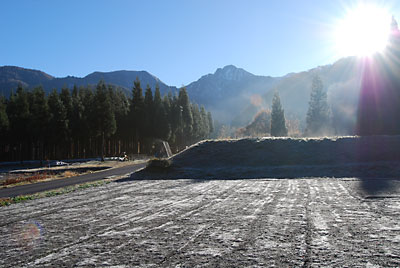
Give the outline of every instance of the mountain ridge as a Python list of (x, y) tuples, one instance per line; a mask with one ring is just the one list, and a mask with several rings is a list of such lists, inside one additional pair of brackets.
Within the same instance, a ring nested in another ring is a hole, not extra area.
[[(281, 77), (275, 77), (259, 75), (255, 75), (241, 68), (231, 65), (227, 65), (201, 77), (185, 86), (192, 101), (200, 105), (204, 105), (206, 109), (212, 112), (213, 118), (221, 123), (237, 127), (242, 127), (249, 123), (259, 111), (270, 107), (273, 92), (278, 91), (281, 97), (282, 105), (288, 117), (304, 120), (307, 110), (312, 78), (316, 75), (320, 76), (327, 91), (329, 100), (341, 106), (333, 112), (339, 115), (344, 111), (354, 114), (359, 88), (357, 60), (353, 57), (347, 57), (339, 60), (331, 64), (320, 66), (301, 72), (293, 72)], [(152, 89), (158, 84), (163, 95), (169, 92), (175, 93), (179, 90), (175, 87), (167, 85), (155, 76), (145, 71), (137, 71), (121, 70), (109, 72), (93, 72), (83, 77), (70, 76), (58, 78), (41, 71), (14, 66), (2, 66), (0, 70), (0, 94), (8, 96), (12, 89), (17, 87), (19, 83), (28, 88), (41, 84), (48, 93), (53, 88), (60, 89), (65, 86), (72, 88), (74, 84), (78, 86), (95, 85), (101, 79), (110, 84), (123, 88), (126, 94), (130, 96), (134, 80), (138, 77), (141, 82), (143, 90), (148, 83)], [(27, 77), (25, 81), (22, 73), (26, 73)]]
[(0, 89), (3, 95), (7, 97), (10, 95), (11, 91), (16, 89), (19, 84), (25, 88), (30, 89), (41, 85), (47, 93), (54, 88), (58, 90), (64, 87), (71, 88), (75, 85), (78, 86), (96, 85), (100, 80), (104, 80), (107, 83), (122, 88), (126, 94), (130, 95), (134, 80), (138, 77), (144, 89), (148, 83), (154, 90), (156, 84), (158, 84), (162, 93), (165, 94), (170, 91), (174, 92), (178, 89), (175, 87), (169, 86), (160, 80), (160, 79), (146, 71), (138, 71), (120, 70), (108, 72), (95, 71), (83, 77), (68, 76), (64, 77), (55, 77), (40, 70), (30, 69), (17, 66), (0, 66)]

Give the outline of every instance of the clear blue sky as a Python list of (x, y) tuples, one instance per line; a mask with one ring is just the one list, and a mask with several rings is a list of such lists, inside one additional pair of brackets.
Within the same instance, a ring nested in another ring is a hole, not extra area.
[[(334, 23), (344, 12), (350, 1), (244, 0), (165, 0), (153, 1), (91, 0), (67, 1), (49, 0), (25, 1), (2, 0), (0, 4), (0, 65), (14, 65), (28, 68), (39, 69), (57, 77), (69, 75), (82, 77), (94, 71), (133, 70), (146, 70), (170, 85), (180, 86), (198, 79), (202, 75), (213, 72), (218, 68), (229, 64), (233, 64), (255, 74), (277, 76), (309, 69), (321, 65), (331, 63), (338, 58), (332, 47), (331, 33)], [(394, 15), (399, 14), (399, 5), (392, 1), (377, 1), (391, 7)]]

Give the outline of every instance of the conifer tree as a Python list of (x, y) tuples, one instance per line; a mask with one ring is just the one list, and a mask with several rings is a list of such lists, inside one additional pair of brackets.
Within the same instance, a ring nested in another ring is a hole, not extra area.
[[(21, 85), (18, 85), (17, 89), (16, 94), (11, 94), (9, 99), (8, 104), (6, 109), (9, 121), (9, 142), (17, 146), (19, 153), (19, 158), (21, 162), (28, 157), (24, 157), (23, 152), (24, 146), (27, 147), (27, 145), (31, 139), (32, 133), (30, 127), (30, 122), (31, 118), (27, 92), (23, 89)], [(26, 134), (29, 133), (29, 135)]]
[(191, 107), (193, 119), (193, 126), (192, 137), (192, 142), (196, 142), (200, 140), (202, 137), (201, 138), (203, 124), (202, 119), (199, 108), (197, 104), (192, 104)]
[(39, 87), (34, 88), (29, 99), (30, 100), (31, 128), (34, 140), (37, 142), (39, 155), (41, 162), (44, 160), (45, 154), (45, 147), (47, 143), (47, 139), (49, 138), (49, 130), (48, 126), (49, 118), (49, 109), (46, 97), (43, 89), (40, 85)]
[(0, 138), (4, 141), (6, 134), (9, 128), (9, 122), (8, 117), (6, 111), (6, 105), (5, 98), (1, 96), (0, 97)]
[(171, 142), (173, 143), (178, 147), (182, 146), (181, 142), (183, 138), (184, 129), (183, 114), (183, 108), (179, 103), (177, 96), (168, 95), (171, 97), (170, 101), (171, 105), (170, 112), (170, 116), (172, 133)]
[(152, 128), (154, 131), (154, 137), (160, 139), (162, 139), (162, 129), (160, 124), (165, 123), (162, 121), (165, 121), (165, 117), (163, 117), (164, 113), (162, 105), (162, 102), (160, 90), (158, 83), (156, 86), (154, 96), (154, 118), (152, 124)]
[(306, 135), (311, 136), (319, 136), (324, 135), (330, 131), (330, 112), (327, 101), (327, 94), (323, 87), (321, 79), (317, 75), (312, 82), (312, 87), (310, 97), (309, 106), (306, 119)]
[[(116, 135), (120, 138), (127, 138), (129, 134), (129, 128), (131, 127), (129, 124), (127, 116), (129, 112), (129, 106), (130, 104), (128, 99), (124, 93), (120, 88), (115, 89), (114, 91), (111, 87), (111, 91), (112, 105), (114, 110), (117, 127)], [(110, 91), (110, 86), (109, 89)]]
[[(90, 86), (86, 86), (88, 87), (84, 87), (79, 90), (79, 95), (81, 100), (84, 107), (84, 112), (82, 118), (82, 127), (81, 131), (83, 132), (85, 143), (90, 143), (91, 139), (96, 136), (97, 136), (96, 129), (96, 109), (95, 96), (93, 91)], [(91, 151), (90, 145), (89, 147), (89, 151)], [(91, 153), (89, 153), (93, 156), (95, 154)]]
[(182, 116), (183, 125), (182, 123), (183, 128), (182, 139), (183, 145), (187, 145), (187, 141), (185, 137), (190, 137), (191, 135), (192, 130), (193, 126), (193, 117), (191, 111), (189, 97), (188, 95), (185, 87), (184, 87), (179, 90), (178, 102), (179, 108), (180, 110), (181, 108)]
[(83, 119), (84, 121), (85, 112), (81, 97), (82, 94), (79, 94), (77, 87), (74, 87), (72, 93), (71, 100), (72, 98), (72, 109), (71, 114), (69, 118), (69, 127), (73, 142), (74, 142), (74, 147), (75, 155), (72, 157), (81, 157), (81, 151), (85, 134), (83, 133), (88, 133), (88, 126), (85, 125)]
[(115, 115), (112, 107), (112, 103), (105, 84), (102, 80), (97, 86), (96, 89), (94, 103), (95, 101), (95, 110), (96, 136), (101, 136), (102, 145), (101, 150), (102, 160), (104, 160), (104, 154), (105, 138), (107, 138), (114, 134), (116, 130), (116, 126)]
[[(168, 140), (174, 150), (178, 150), (201, 139), (208, 137), (213, 127), (211, 113), (190, 102), (186, 89), (182, 88), (177, 96), (170, 92), (162, 98), (158, 84), (153, 97), (152, 90), (148, 85), (144, 97), (138, 78), (134, 83), (132, 100), (128, 100), (123, 91), (101, 81), (97, 85), (94, 92), (90, 86), (78, 88), (74, 86), (72, 93), (66, 88), (61, 89), (59, 94), (55, 88), (47, 98), (42, 87), (35, 88), (31, 91), (25, 91), (20, 85), (15, 94), (11, 93), (9, 99), (0, 98), (0, 160), (31, 159), (38, 159), (43, 160), (45, 156), (50, 158), (89, 157), (104, 155), (105, 143), (107, 141), (108, 153), (114, 153), (124, 151), (131, 153), (137, 153), (135, 142), (151, 145), (155, 139)], [(140, 153), (151, 153), (152, 146), (139, 146), (145, 149)], [(5, 148), (13, 148), (6, 152)]]
[(50, 94), (48, 98), (49, 114), (49, 139), (52, 143), (53, 157), (59, 158), (57, 152), (57, 146), (63, 146), (68, 137), (68, 126), (67, 111), (65, 107), (58, 94), (55, 88)]
[[(62, 87), (59, 97), (65, 109), (67, 124), (68, 122), (68, 125), (71, 120), (73, 107), (70, 89), (66, 87)], [(69, 126), (66, 130), (66, 134), (67, 136), (65, 139), (66, 143), (64, 145), (64, 149), (67, 153), (67, 156), (70, 157), (71, 150), (70, 152), (70, 150), (72, 142), (73, 137), (72, 139), (71, 130)], [(74, 89), (77, 89), (76, 85), (74, 85)]]
[(271, 123), (271, 136), (276, 136), (274, 137), (283, 136), (287, 136), (287, 129), (285, 120), (284, 111), (282, 108), (279, 95), (278, 92), (275, 92), (273, 98), (272, 102)]
[(214, 124), (211, 113), (209, 110), (207, 114), (208, 116), (209, 130), (209, 134), (213, 133), (214, 131)]
[(146, 86), (146, 87), (144, 99), (144, 105), (145, 109), (144, 118), (144, 123), (145, 131), (144, 133), (146, 138), (149, 138), (154, 136), (155, 129), (153, 129), (154, 125), (154, 105), (154, 101), (152, 91), (149, 85)]
[(135, 138), (137, 146), (138, 151), (137, 151), (139, 154), (140, 150), (140, 140), (143, 134), (144, 127), (145, 123), (144, 118), (145, 111), (144, 110), (144, 102), (143, 93), (140, 82), (138, 76), (134, 82), (134, 85), (132, 93), (132, 99), (130, 107), (130, 117), (132, 121), (132, 127), (133, 133), (132, 133)]
[[(63, 87), (59, 96), (59, 97), (62, 102), (65, 109), (66, 114), (67, 118), (69, 118), (71, 117), (72, 109), (72, 100), (69, 88)], [(77, 88), (75, 84), (74, 86), (74, 90), (77, 90)]]
[(204, 107), (205, 106), (201, 106), (200, 110), (201, 120), (201, 126), (202, 124), (201, 131), (201, 136), (200, 134), (201, 139), (206, 138), (207, 138), (210, 132), (210, 124), (208, 120), (208, 116), (206, 111)]
[(171, 109), (171, 105), (170, 98), (166, 95), (165, 95), (162, 102), (162, 112), (163, 116), (161, 118), (161, 123), (160, 127), (161, 131), (161, 138), (164, 140), (170, 140), (172, 136), (172, 124)]

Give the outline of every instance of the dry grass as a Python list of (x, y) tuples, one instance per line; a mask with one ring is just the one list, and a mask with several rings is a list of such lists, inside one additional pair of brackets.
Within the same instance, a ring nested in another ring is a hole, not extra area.
[(76, 176), (80, 175), (80, 173), (72, 171), (66, 171), (62, 173), (61, 176), (63, 178), (73, 177)]
[(5, 180), (4, 179), (1, 183), (2, 186), (13, 185), (23, 183), (31, 183), (44, 180), (51, 176), (52, 175), (45, 172), (43, 173), (36, 173), (32, 175), (27, 177), (23, 177), (9, 178)]

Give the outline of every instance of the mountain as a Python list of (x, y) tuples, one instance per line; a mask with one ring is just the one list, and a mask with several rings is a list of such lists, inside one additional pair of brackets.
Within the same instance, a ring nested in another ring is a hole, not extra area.
[(11, 91), (12, 90), (16, 89), (19, 84), (26, 88), (36, 85), (44, 84), (54, 79), (52, 76), (40, 71), (28, 69), (12, 66), (5, 66), (0, 68), (0, 92), (3, 95), (8, 97)]
[[(324, 84), (324, 88), (327, 90), (329, 99), (333, 100), (339, 97), (342, 93), (346, 93), (347, 97), (349, 93), (355, 94), (354, 90), (358, 88), (358, 90), (361, 76), (361, 69), (356, 58), (351, 57), (340, 60), (330, 65), (321, 66), (304, 72), (297, 73), (293, 73), (282, 78), (274, 87), (274, 91), (277, 90), (285, 103), (284, 108), (289, 110), (294, 113), (299, 115), (304, 116), (308, 106), (308, 100), (310, 95), (313, 76), (319, 76)], [(263, 97), (268, 104), (272, 102), (273, 92), (270, 91), (265, 93)]]
[(360, 87), (361, 73), (360, 62), (354, 57), (347, 57), (339, 60), (332, 64), (321, 66), (302, 72), (288, 74), (282, 77), (257, 76), (231, 65), (216, 70), (215, 74), (209, 74), (186, 86), (189, 96), (212, 112), (214, 117), (221, 122), (236, 128), (245, 126), (252, 121), (255, 115), (262, 110), (270, 108), (274, 91), (279, 91), (283, 108), (288, 119), (299, 121), (301, 129), (303, 128), (307, 111), (313, 77), (318, 75), (321, 79), (328, 94), (328, 100), (332, 107), (333, 120), (342, 121), (337, 133), (347, 133), (354, 123)]
[[(230, 65), (218, 69), (212, 74), (205, 75), (196, 81), (191, 83), (186, 86), (190, 99), (212, 112), (213, 118), (222, 123), (237, 128), (245, 126), (252, 121), (255, 115), (262, 110), (268, 110), (271, 105), (274, 90), (279, 92), (285, 113), (287, 119), (298, 121), (303, 129), (311, 88), (311, 83), (314, 76), (318, 75), (321, 79), (328, 94), (328, 101), (332, 108), (333, 119), (340, 122), (339, 126), (344, 129), (338, 129), (338, 133), (349, 134), (349, 130), (354, 124), (360, 88), (361, 74), (361, 62), (354, 57), (347, 57), (339, 60), (332, 64), (318, 67), (304, 72), (292, 73), (282, 77), (272, 77), (251, 74), (243, 69)], [(0, 67), (0, 94), (7, 96), (20, 84), (27, 88), (32, 88), (41, 84), (47, 92), (54, 88), (60, 89), (65, 86), (72, 88), (74, 84), (78, 86), (95, 85), (102, 79), (106, 82), (122, 88), (130, 96), (133, 83), (137, 76), (140, 80), (144, 89), (148, 83), (154, 90), (156, 84), (159, 84), (162, 95), (170, 91), (176, 94), (177, 88), (165, 84), (156, 77), (145, 71), (130, 71), (94, 72), (82, 78), (69, 76), (62, 78), (57, 78), (40, 71), (10, 66)]]
[(293, 73), (284, 77), (274, 86), (273, 90), (266, 91), (263, 97), (266, 104), (270, 107), (272, 102), (273, 94), (275, 90), (279, 92), (283, 108), (288, 119), (295, 118), (299, 120), (304, 124), (305, 119), (308, 108), (308, 104), (311, 90), (311, 84), (314, 76), (320, 77), (328, 96), (328, 102), (331, 108), (333, 119), (338, 127), (336, 130), (338, 134), (352, 134), (350, 130), (355, 124), (359, 96), (361, 87), (362, 69), (362, 62), (355, 57), (348, 57), (339, 60), (332, 64), (318, 67), (310, 70), (298, 73)]
[[(242, 69), (231, 65), (217, 69), (214, 74), (208, 74), (193, 82), (186, 86), (190, 98), (202, 105), (212, 112), (213, 116), (219, 120), (226, 123), (231, 123), (232, 119), (239, 116), (243, 109), (250, 103), (255, 103), (262, 102), (261, 95), (278, 82), (281, 78), (275, 78), (268, 76), (260, 76), (252, 74)], [(235, 123), (236, 126), (240, 126), (248, 122), (257, 111), (252, 110), (250, 117)]]
[(4, 66), (0, 68), (0, 95), (9, 96), (11, 91), (16, 89), (19, 84), (26, 88), (31, 88), (42, 85), (45, 91), (48, 92), (55, 88), (59, 90), (63, 87), (71, 88), (75, 85), (78, 86), (96, 85), (100, 80), (104, 80), (107, 83), (120, 87), (129, 95), (133, 86), (133, 82), (137, 77), (140, 79), (143, 90), (148, 83), (153, 90), (157, 83), (160, 87), (161, 94), (167, 94), (169, 91), (176, 92), (176, 87), (171, 87), (162, 82), (161, 80), (145, 71), (123, 71), (125, 70), (109, 72), (94, 72), (82, 78), (70, 76), (59, 78), (54, 77), (41, 71), (12, 66)]

